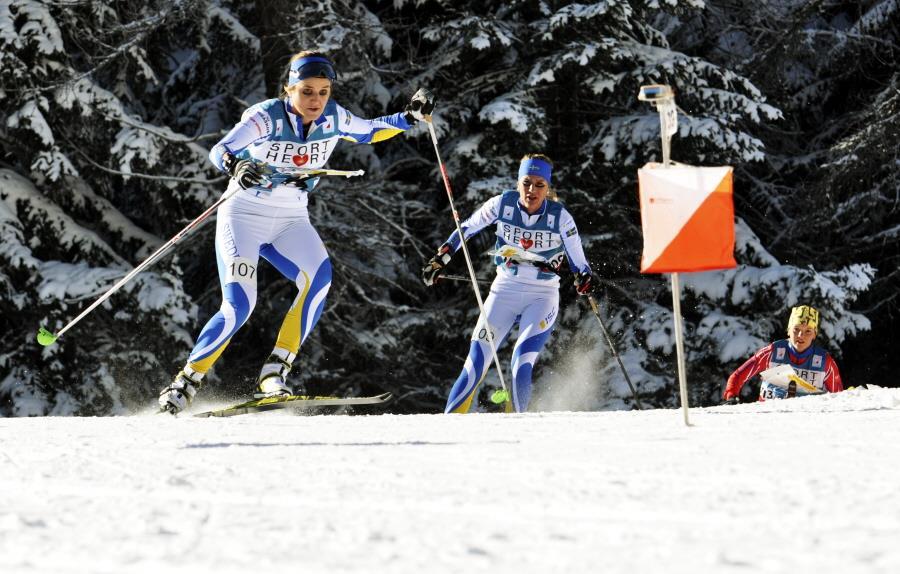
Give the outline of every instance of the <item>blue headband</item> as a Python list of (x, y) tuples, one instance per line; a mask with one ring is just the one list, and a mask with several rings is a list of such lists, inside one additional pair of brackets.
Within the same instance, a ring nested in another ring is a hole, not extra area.
[(313, 77), (322, 77), (335, 82), (337, 75), (332, 63), (327, 58), (320, 56), (307, 56), (291, 62), (288, 77), (288, 86), (291, 86), (305, 79)]
[(523, 159), (519, 166), (518, 176), (519, 179), (529, 175), (536, 175), (544, 178), (549, 186), (551, 182), (552, 167), (549, 163), (541, 159), (535, 158)]

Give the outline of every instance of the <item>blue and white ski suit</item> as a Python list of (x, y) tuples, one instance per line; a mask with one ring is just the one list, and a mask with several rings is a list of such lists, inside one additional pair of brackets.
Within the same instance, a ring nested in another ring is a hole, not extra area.
[[(307, 210), (308, 194), (317, 184), (316, 178), (299, 185), (276, 184), (270, 189), (256, 187), (238, 192), (218, 210), (215, 245), (223, 301), (219, 310), (207, 323), (201, 332), (189, 357), (186, 369), (189, 373), (203, 375), (211, 368), (237, 330), (246, 322), (253, 310), (257, 296), (257, 267), (260, 254), (298, 286), (298, 293), (281, 326), (274, 352), (283, 359), (291, 360), (310, 333), (321, 315), (332, 276), (331, 265), (325, 247), (310, 221)], [(340, 139), (361, 143), (372, 143), (388, 139), (410, 127), (402, 112), (370, 120), (359, 118), (332, 100), (328, 101), (321, 116), (311, 123), (305, 135), (301, 116), (292, 112), (289, 98), (266, 100), (247, 109), (238, 124), (210, 151), (210, 160), (221, 170), (223, 156), (227, 151), (239, 158), (251, 158), (274, 167), (323, 167)], [(238, 186), (236, 181), (230, 180), (228, 191)]]
[[(485, 303), (485, 315), (480, 316), (472, 335), (469, 353), (461, 373), (452, 388), (445, 409), (446, 413), (467, 413), (478, 389), (493, 360), (487, 329), (493, 331), (498, 350), (502, 346), (515, 323), (519, 323), (519, 334), (513, 349), (511, 364), (512, 376), (511, 392), (512, 408), (517, 412), (526, 411), (531, 395), (533, 367), (555, 324), (559, 306), (559, 275), (528, 263), (515, 261), (495, 255), (496, 275)], [(535, 214), (529, 214), (518, 201), (520, 193), (512, 189), (487, 201), (461, 225), (465, 239), (471, 237), (489, 225), (496, 223), (496, 252), (509, 244), (539, 256), (556, 268), (565, 256), (572, 271), (590, 273), (591, 269), (586, 259), (574, 219), (561, 203), (546, 200)], [(461, 246), (458, 232), (454, 232), (447, 241), (455, 253)]]

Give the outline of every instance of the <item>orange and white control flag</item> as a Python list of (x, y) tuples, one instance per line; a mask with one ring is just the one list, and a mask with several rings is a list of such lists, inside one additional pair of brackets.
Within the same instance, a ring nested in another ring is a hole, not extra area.
[(640, 272), (647, 273), (693, 272), (736, 267), (734, 252), (735, 236), (733, 197), (733, 171), (731, 167), (697, 167), (680, 165), (663, 168), (661, 164), (648, 164), (638, 171), (641, 215), (644, 244)]

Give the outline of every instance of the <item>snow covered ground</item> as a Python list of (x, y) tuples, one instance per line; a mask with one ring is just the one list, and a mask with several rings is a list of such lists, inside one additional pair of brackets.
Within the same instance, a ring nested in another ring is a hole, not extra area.
[(870, 389), (770, 403), (691, 410), (693, 427), (684, 427), (680, 411), (392, 416), (297, 416), (269, 413), (224, 419), (169, 418), (164, 416), (0, 419), (0, 571), (6, 573), (245, 572), (677, 572), (900, 572), (900, 389)]

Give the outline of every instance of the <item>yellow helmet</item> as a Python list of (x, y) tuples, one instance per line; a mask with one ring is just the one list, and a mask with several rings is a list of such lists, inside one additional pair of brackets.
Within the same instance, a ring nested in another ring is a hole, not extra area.
[(796, 325), (805, 324), (814, 329), (818, 330), (819, 318), (819, 314), (818, 310), (810, 306), (802, 305), (801, 306), (793, 307), (791, 313), (788, 324), (788, 332)]

